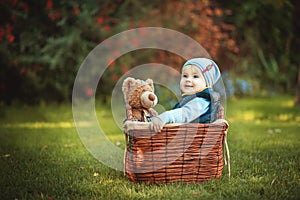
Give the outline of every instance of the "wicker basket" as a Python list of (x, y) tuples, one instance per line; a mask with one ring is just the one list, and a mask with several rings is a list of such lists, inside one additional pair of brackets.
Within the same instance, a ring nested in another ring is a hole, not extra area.
[(226, 136), (228, 124), (223, 118), (211, 124), (199, 124), (195, 123), (179, 124), (166, 124), (160, 133), (155, 133), (149, 130), (149, 122), (142, 122), (126, 121), (124, 125), (124, 130), (126, 138), (126, 148), (124, 161), (125, 163), (125, 175), (134, 182), (161, 183), (167, 183), (178, 182), (189, 183), (202, 182), (214, 178), (219, 178), (222, 174), (224, 166), (223, 148), (225, 142), (227, 148)]

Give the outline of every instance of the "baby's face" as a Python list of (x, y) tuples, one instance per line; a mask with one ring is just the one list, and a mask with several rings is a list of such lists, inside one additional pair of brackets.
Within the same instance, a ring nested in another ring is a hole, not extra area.
[(194, 94), (202, 90), (206, 87), (206, 83), (204, 78), (199, 68), (195, 66), (191, 65), (189, 65), (185, 67), (181, 75), (180, 88), (183, 94), (185, 95), (189, 95)]

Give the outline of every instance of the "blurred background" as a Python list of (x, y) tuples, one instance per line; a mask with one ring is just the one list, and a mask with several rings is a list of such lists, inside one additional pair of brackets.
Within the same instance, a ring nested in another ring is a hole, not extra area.
[[(86, 1), (64, 0), (0, 0), (0, 106), (9, 105), (14, 103), (35, 104), (51, 102), (71, 102), (72, 89), (77, 72), (81, 64), (90, 51), (107, 38), (123, 31), (134, 28), (152, 26), (174, 29), (191, 37), (201, 44), (218, 64), (223, 74), (223, 80), (227, 89), (227, 97), (233, 97), (278, 94), (283, 93), (295, 96), (295, 103), (299, 105), (300, 59), (300, 2), (295, 0), (246, 0), (242, 1), (236, 0), (227, 1), (217, 0), (172, 1), (168, 0), (163, 2), (158, 0), (149, 1), (129, 0), (92, 0)], [(101, 78), (97, 91), (87, 88), (82, 88), (82, 92), (87, 99), (95, 94), (102, 103), (110, 103), (109, 99), (114, 85), (122, 75), (137, 65), (153, 62), (161, 63), (179, 70), (185, 60), (180, 57), (169, 52), (158, 50), (145, 49), (129, 53), (120, 57), (112, 63)], [(131, 45), (137, 45), (137, 41), (131, 40)]]

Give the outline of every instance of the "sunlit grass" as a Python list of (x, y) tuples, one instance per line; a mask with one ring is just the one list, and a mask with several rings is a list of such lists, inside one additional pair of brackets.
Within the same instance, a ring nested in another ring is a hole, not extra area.
[[(0, 120), (0, 186), (1, 190), (0, 199), (153, 199), (299, 199), (300, 193), (300, 170), (299, 166), (300, 144), (300, 108), (293, 107), (293, 97), (280, 95), (271, 97), (232, 99), (227, 102), (227, 119), (230, 125), (228, 136), (231, 160), (231, 175), (229, 179), (226, 166), (222, 178), (199, 184), (192, 184), (186, 185), (179, 183), (167, 185), (148, 185), (131, 183), (120, 171), (116, 171), (102, 164), (89, 153), (82, 143), (76, 130), (70, 105), (15, 106), (5, 108), (3, 116)], [(99, 105), (97, 109), (97, 116), (99, 124), (111, 142), (122, 150), (125, 146), (124, 134), (113, 118), (109, 108)], [(76, 125), (88, 128), (90, 125), (90, 121), (84, 121)]]
[(2, 125), (4, 129), (5, 128), (21, 128), (36, 129), (45, 128), (49, 129), (54, 128), (72, 128), (74, 127), (74, 123), (70, 122), (58, 122), (54, 123), (48, 122), (26, 122), (24, 123), (6, 123)]
[[(228, 104), (229, 104), (228, 114), (227, 119), (233, 122), (239, 121), (260, 122), (264, 122), (279, 123), (283, 122), (294, 123), (300, 123), (300, 114), (299, 109), (294, 107), (293, 98), (289, 98), (283, 95), (284, 96), (274, 96), (262, 98), (260, 101), (256, 101), (253, 97), (249, 99), (245, 98), (246, 99), (239, 99), (229, 100)], [(237, 104), (240, 106), (233, 106)]]

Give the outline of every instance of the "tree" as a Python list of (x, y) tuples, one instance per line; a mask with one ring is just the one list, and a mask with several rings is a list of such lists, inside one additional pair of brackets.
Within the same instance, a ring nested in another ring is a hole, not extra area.
[[(123, 6), (130, 6), (131, 3), (118, 0), (114, 1), (105, 0), (99, 1), (95, 0), (80, 2), (73, 0), (50, 0), (44, 1), (24, 0), (12, 1), (1, 1), (0, 28), (0, 50), (3, 57), (1, 64), (0, 99), (5, 102), (8, 103), (15, 99), (30, 103), (35, 103), (41, 100), (47, 100), (63, 101), (70, 100), (75, 75), (80, 65), (84, 59), (93, 48), (103, 40), (113, 33), (129, 27), (129, 18), (126, 18), (128, 10)], [(89, 96), (91, 92), (88, 88), (82, 88), (84, 95)], [(119, 17), (124, 17), (124, 21), (120, 21)]]
[[(41, 100), (48, 101), (66, 101), (70, 100), (74, 80), (77, 70), (84, 59), (93, 48), (102, 41), (112, 35), (131, 28), (147, 26), (160, 26), (177, 30), (189, 35), (199, 41), (209, 52), (213, 56), (220, 59), (226, 56), (223, 51), (234, 52), (238, 49), (228, 33), (233, 27), (223, 23), (222, 19), (224, 12), (209, 1), (181, 2), (167, 1), (163, 4), (159, 1), (148, 2), (119, 0), (112, 1), (108, 0), (95, 0), (79, 2), (74, 0), (47, 0), (43, 1), (27, 0), (0, 1), (1, 8), (0, 17), (0, 50), (2, 57), (1, 61), (0, 100), (8, 103), (16, 99), (29, 103), (36, 103)], [(156, 56), (148, 57), (155, 53), (139, 51), (122, 57), (111, 64), (101, 81), (105, 83), (105, 87), (98, 87), (99, 92), (105, 101), (118, 77), (137, 64), (151, 61), (162, 61), (167, 60), (178, 68), (183, 63), (181, 59), (165, 52), (155, 52)], [(88, 88), (82, 88), (82, 94), (88, 98), (95, 92)], [(128, 41), (133, 43), (136, 41)]]
[(236, 59), (236, 66), (234, 70), (239, 74), (246, 74), (259, 83), (261, 87), (256, 89), (271, 91), (284, 92), (292, 93), (296, 82), (296, 76), (299, 63), (299, 28), (299, 1), (289, 0), (264, 1), (254, 0), (247, 0), (245, 1), (217, 1), (224, 7), (231, 9), (233, 14), (229, 16), (224, 20), (228, 23), (232, 23), (236, 28), (233, 32), (240, 48), (239, 56)]

